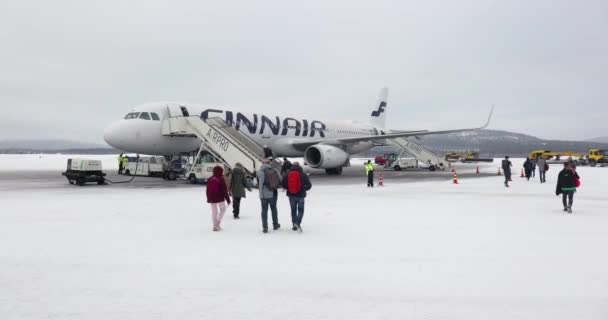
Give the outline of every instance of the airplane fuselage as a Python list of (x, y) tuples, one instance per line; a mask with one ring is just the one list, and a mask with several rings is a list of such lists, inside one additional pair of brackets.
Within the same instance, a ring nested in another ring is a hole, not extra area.
[[(186, 103), (182, 104), (170, 103), (152, 103), (138, 106), (132, 109), (125, 118), (109, 126), (106, 130), (104, 136), (105, 141), (116, 148), (129, 152), (160, 155), (173, 155), (196, 151), (200, 146), (201, 141), (197, 138), (189, 137), (168, 137), (161, 134), (161, 121), (172, 115), (176, 115), (174, 110), (179, 110), (182, 115), (199, 116), (205, 120), (212, 117), (219, 117), (231, 126), (248, 136), (257, 143), (261, 145), (267, 145), (280, 157), (301, 157), (304, 153), (304, 148), (297, 148), (292, 144), (321, 139), (334, 140), (338, 138), (375, 135), (379, 133), (380, 128), (375, 128), (368, 124), (349, 121), (323, 121), (312, 118), (269, 115), (261, 113), (250, 113)], [(350, 154), (358, 153), (372, 148), (374, 144), (371, 140), (342, 146), (343, 150)]]

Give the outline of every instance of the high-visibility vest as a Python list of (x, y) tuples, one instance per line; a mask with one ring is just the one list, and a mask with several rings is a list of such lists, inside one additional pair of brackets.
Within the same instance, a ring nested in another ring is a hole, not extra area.
[(366, 175), (369, 174), (370, 171), (373, 171), (373, 164), (369, 163), (365, 165), (365, 169)]

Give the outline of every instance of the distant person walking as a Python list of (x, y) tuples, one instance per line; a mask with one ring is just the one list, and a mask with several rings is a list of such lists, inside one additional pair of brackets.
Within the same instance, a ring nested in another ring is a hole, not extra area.
[(546, 160), (541, 157), (541, 158), (538, 159), (537, 164), (536, 162), (538, 168), (540, 181), (541, 183), (545, 183), (546, 181), (546, 172), (549, 168), (547, 163)]
[(231, 201), (223, 174), (223, 169), (220, 165), (213, 168), (213, 173), (212, 177), (208, 179), (206, 190), (207, 202), (210, 204), (213, 224), (213, 231), (221, 231), (221, 222), (226, 210), (226, 203), (230, 206)]
[(558, 178), (556, 189), (556, 195), (558, 196), (562, 193), (562, 203), (565, 211), (572, 214), (572, 207), (574, 194), (577, 188), (580, 184), (580, 178), (569, 162), (564, 162), (564, 169), (559, 173)]
[(281, 170), (281, 177), (283, 177), (288, 173), (291, 168), (292, 164), (287, 158), (283, 158), (283, 162)]
[(532, 164), (531, 168), (532, 172), (532, 173), (531, 177), (535, 178), (536, 169), (536, 165), (537, 159), (530, 159), (530, 160)]
[(502, 164), (501, 165), (504, 173), (505, 179), (505, 183), (504, 181), (505, 187), (509, 187), (509, 186), (508, 182), (511, 181), (511, 170), (512, 164), (510, 160), (509, 161), (509, 156), (505, 156), (505, 159), (502, 160)]
[(531, 176), (534, 165), (532, 160), (528, 158), (526, 158), (526, 160), (523, 165), (524, 170), (526, 179), (529, 181)]
[(270, 159), (265, 159), (263, 164), (256, 174), (258, 181), (259, 195), (261, 203), (261, 213), (263, 232), (268, 233), (268, 207), (270, 206), (272, 216), (273, 230), (279, 229), (280, 225), (278, 220), (277, 203), (278, 192), (277, 190), (281, 184), (279, 174), (270, 164)]
[(301, 224), (303, 219), (305, 203), (305, 200), (307, 193), (312, 187), (309, 177), (304, 173), (302, 168), (298, 162), (294, 162), (290, 170), (284, 179), (283, 178), (282, 186), (287, 190), (286, 193), (289, 199), (291, 209), (292, 225), (293, 225), (292, 230), (295, 231), (302, 232)]
[(374, 187), (374, 167), (372, 162), (371, 161), (369, 159), (365, 165), (365, 171), (367, 178), (367, 187)]
[(233, 199), (233, 215), (234, 219), (239, 219), (241, 198), (246, 198), (246, 190), (251, 191), (250, 186), (249, 188), (244, 168), (243, 168), (242, 164), (237, 162), (234, 168), (231, 172), (229, 182), (229, 186), (230, 194)]

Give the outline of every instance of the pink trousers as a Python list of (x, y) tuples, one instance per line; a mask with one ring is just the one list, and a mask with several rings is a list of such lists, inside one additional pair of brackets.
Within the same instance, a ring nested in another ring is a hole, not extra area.
[(213, 227), (219, 229), (223, 217), (226, 210), (226, 206), (225, 202), (220, 202), (218, 203), (210, 203), (211, 209), (212, 219), (213, 223)]

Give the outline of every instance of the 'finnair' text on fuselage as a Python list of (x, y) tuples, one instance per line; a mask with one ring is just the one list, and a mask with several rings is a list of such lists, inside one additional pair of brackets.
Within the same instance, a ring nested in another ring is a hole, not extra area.
[(217, 116), (213, 114), (220, 114), (224, 113), (224, 120), (228, 126), (234, 127), (239, 131), (243, 125), (250, 134), (255, 134), (281, 136), (287, 136), (289, 129), (294, 130), (295, 137), (316, 137), (317, 131), (320, 138), (325, 138), (325, 132), (327, 128), (323, 122), (315, 120), (310, 121), (305, 119), (299, 120), (291, 117), (287, 117), (282, 120), (277, 116), (273, 118), (263, 115), (258, 117), (258, 114), (253, 114), (249, 117), (240, 112), (224, 111), (216, 109), (207, 109), (201, 113), (201, 119), (206, 120), (210, 117)]

